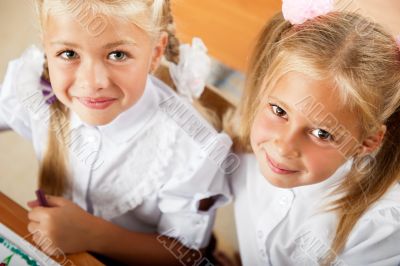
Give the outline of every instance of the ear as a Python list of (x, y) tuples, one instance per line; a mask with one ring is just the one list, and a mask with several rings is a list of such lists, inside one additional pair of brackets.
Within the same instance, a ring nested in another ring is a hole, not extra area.
[(366, 137), (362, 143), (360, 153), (359, 155), (364, 156), (368, 154), (370, 154), (379, 148), (382, 143), (384, 137), (387, 129), (385, 125), (382, 125), (378, 131), (374, 134), (370, 136)]
[(150, 68), (150, 72), (154, 72), (158, 67), (161, 59), (164, 54), (166, 47), (168, 44), (168, 33), (164, 31), (162, 31), (158, 39), (154, 48), (151, 63)]

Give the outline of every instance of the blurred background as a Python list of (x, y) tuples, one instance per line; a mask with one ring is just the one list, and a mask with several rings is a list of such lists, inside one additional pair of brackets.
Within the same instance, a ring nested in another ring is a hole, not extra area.
[[(178, 35), (182, 42), (190, 42), (194, 36), (202, 37), (213, 59), (212, 73), (208, 82), (227, 94), (239, 99), (244, 80), (244, 74), (248, 58), (256, 36), (258, 32), (266, 22), (281, 6), (281, 0), (172, 0)], [(4, 193), (26, 208), (26, 202), (34, 198), (34, 192), (37, 180), (37, 162), (30, 143), (12, 132), (1, 132), (0, 137), (0, 191)], [(0, 44), (0, 85), (6, 70), (8, 61), (19, 56), (29, 45), (34, 44), (40, 45), (38, 33), (38, 25), (35, 17), (32, 0), (0, 0), (0, 35), (3, 40)], [(380, 23), (394, 35), (400, 35), (400, 0), (341, 0), (336, 3), (338, 9), (344, 9), (362, 13)], [(228, 206), (220, 210), (217, 216), (216, 231), (220, 248), (231, 254), (237, 249), (232, 207)]]

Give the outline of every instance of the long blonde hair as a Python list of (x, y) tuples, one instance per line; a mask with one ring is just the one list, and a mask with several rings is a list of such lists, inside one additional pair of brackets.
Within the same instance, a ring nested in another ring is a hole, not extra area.
[(346, 179), (336, 192), (343, 196), (330, 204), (330, 210), (336, 211), (338, 218), (338, 224), (331, 248), (327, 258), (331, 261), (342, 251), (349, 235), (358, 220), (372, 204), (378, 200), (400, 177), (400, 148), (397, 144), (400, 137), (400, 52), (393, 37), (379, 25), (370, 21), (355, 13), (345, 12), (332, 12), (326, 15), (309, 20), (302, 24), (293, 26), (283, 18), (282, 13), (278, 13), (264, 28), (260, 34), (249, 65), (247, 81), (242, 102), (237, 114), (240, 126), (233, 137), (237, 138), (242, 151), (251, 152), (250, 141), (250, 129), (263, 97), (283, 74), (295, 70), (309, 75), (317, 79), (331, 78), (337, 85), (337, 92), (343, 105), (349, 110), (357, 114), (363, 137), (372, 134), (384, 123), (387, 127), (387, 131), (382, 144), (375, 157), (375, 165), (370, 171), (360, 172), (354, 166)]
[[(90, 0), (86, 1), (70, 0), (35, 0), (37, 11), (40, 19), (42, 30), (45, 30), (45, 23), (47, 18), (48, 12), (79, 12), (75, 14), (85, 16), (76, 8), (80, 5), (85, 5), (83, 10), (106, 16), (118, 16), (126, 19), (146, 31), (150, 36), (154, 37), (158, 36), (160, 32), (164, 32), (168, 33), (168, 44), (164, 55), (167, 60), (175, 63), (179, 63), (179, 41), (175, 35), (175, 29), (170, 4), (170, 0)], [(43, 189), (47, 194), (54, 195), (62, 195), (69, 190), (70, 183), (67, 162), (67, 150), (69, 123), (69, 110), (59, 100), (50, 106), (50, 120), (49, 125), (47, 150), (41, 162), (39, 170), (39, 187)], [(42, 78), (50, 82), (49, 71), (45, 62)]]

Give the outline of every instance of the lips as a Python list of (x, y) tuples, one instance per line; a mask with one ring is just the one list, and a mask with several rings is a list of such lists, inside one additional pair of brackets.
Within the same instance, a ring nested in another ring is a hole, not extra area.
[(104, 109), (108, 108), (111, 105), (116, 101), (116, 98), (104, 97), (90, 98), (92, 97), (77, 97), (80, 103), (91, 109), (101, 110)]
[(266, 153), (266, 158), (269, 166), (272, 171), (278, 174), (291, 174), (299, 172), (300, 171), (291, 170), (287, 167), (275, 161), (270, 157)]

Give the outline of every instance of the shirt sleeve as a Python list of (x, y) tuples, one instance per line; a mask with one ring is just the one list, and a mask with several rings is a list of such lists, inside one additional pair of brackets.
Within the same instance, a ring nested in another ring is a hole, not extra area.
[(43, 54), (37, 48), (33, 47), (24, 52), (22, 57), (9, 63), (3, 83), (0, 88), (0, 130), (4, 130), (11, 129), (25, 138), (32, 140), (32, 119), (33, 111), (37, 111), (38, 115), (40, 110), (40, 102), (43, 97), (38, 89), (43, 59)]
[(360, 220), (360, 223), (354, 228), (354, 232), (352, 232), (346, 245), (344, 253), (340, 256), (346, 265), (379, 266), (396, 266), (400, 264), (400, 250), (399, 246), (400, 242), (400, 206), (395, 206), (375, 211), (369, 215), (364, 219)]
[[(225, 204), (231, 200), (231, 193), (225, 176), (225, 172), (223, 168), (223, 162), (229, 152), (231, 144), (231, 140), (224, 134), (216, 134), (217, 138), (212, 147), (206, 152), (199, 147), (195, 148), (189, 143), (181, 142), (178, 156), (171, 167), (173, 169), (173, 176), (162, 188), (159, 195), (159, 208), (162, 214), (158, 226), (158, 232), (163, 235), (175, 238), (188, 247), (198, 249), (207, 246), (210, 238), (214, 222), (216, 208)], [(199, 210), (200, 200), (209, 198), (214, 198), (214, 203), (210, 208), (204, 211)], [(219, 156), (213, 157), (213, 152)]]
[[(0, 132), (12, 129), (8, 126), (8, 125), (5, 118), (3, 118), (3, 114), (2, 116), (0, 112)], [(2, 89), (2, 85), (0, 85), (0, 94), (1, 96)], [(0, 109), (1, 111), (1, 107)]]

